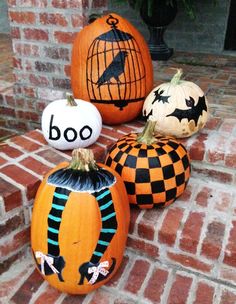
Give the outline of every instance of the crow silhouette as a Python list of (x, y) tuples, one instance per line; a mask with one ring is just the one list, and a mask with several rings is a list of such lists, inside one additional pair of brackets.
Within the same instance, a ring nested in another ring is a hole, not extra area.
[(125, 63), (125, 59), (128, 55), (128, 52), (126, 51), (119, 51), (119, 53), (115, 56), (113, 60), (105, 70), (101, 76), (99, 78), (97, 82), (98, 88), (102, 85), (109, 81), (111, 78), (115, 78), (117, 82), (120, 82), (119, 77), (123, 72), (124, 74)]

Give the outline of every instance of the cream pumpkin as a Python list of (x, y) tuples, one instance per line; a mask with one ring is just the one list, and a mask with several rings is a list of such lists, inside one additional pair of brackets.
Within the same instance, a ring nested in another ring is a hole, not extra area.
[(202, 128), (203, 128), (207, 120), (208, 114), (208, 102), (201, 88), (194, 83), (189, 81), (181, 80), (182, 73), (182, 69), (179, 69), (170, 82), (162, 84), (152, 90), (145, 100), (143, 108), (143, 115), (150, 118), (149, 119), (157, 121), (155, 131), (161, 134), (174, 136), (179, 138), (188, 137), (195, 133)]

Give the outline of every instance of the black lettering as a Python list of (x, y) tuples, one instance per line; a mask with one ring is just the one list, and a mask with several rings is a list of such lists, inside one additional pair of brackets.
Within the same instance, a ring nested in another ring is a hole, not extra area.
[[(85, 126), (81, 129), (79, 134), (81, 139), (84, 140), (86, 140), (90, 138), (92, 134), (92, 128), (86, 125), (87, 126)], [(85, 130), (88, 130), (89, 132), (90, 133), (86, 136), (83, 135), (83, 134)]]
[[(75, 141), (77, 137), (77, 133), (75, 129), (70, 127), (70, 128), (65, 129), (64, 134), (65, 139), (69, 142), (71, 142)], [(73, 138), (70, 139), (68, 136), (68, 132), (70, 131), (73, 132)]]
[[(53, 121), (54, 115), (51, 115), (49, 130), (49, 139), (52, 140), (58, 140), (60, 138), (61, 134), (60, 129), (56, 126), (51, 125), (53, 124)], [(57, 134), (54, 138), (52, 132), (54, 129), (54, 132), (57, 132)]]

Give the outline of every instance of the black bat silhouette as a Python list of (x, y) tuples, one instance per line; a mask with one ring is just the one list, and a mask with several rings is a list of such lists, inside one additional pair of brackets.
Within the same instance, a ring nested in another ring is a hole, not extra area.
[(207, 106), (205, 100), (205, 96), (201, 96), (203, 97), (199, 97), (198, 102), (195, 107), (193, 97), (192, 99), (191, 96), (189, 100), (185, 99), (186, 103), (186, 105), (191, 107), (191, 108), (186, 110), (180, 109), (175, 109), (171, 114), (167, 115), (167, 117), (172, 116), (176, 117), (179, 121), (180, 122), (182, 121), (180, 120), (187, 118), (188, 120), (189, 121), (194, 120), (195, 124), (195, 126), (197, 126), (198, 120), (199, 118), (202, 114), (204, 110), (207, 111)]
[(155, 97), (155, 98), (152, 103), (153, 105), (156, 101), (161, 102), (162, 100), (163, 104), (165, 103), (168, 103), (168, 98), (171, 96), (166, 96), (160, 95), (165, 91), (163, 90), (157, 89), (159, 90), (154, 91)]
[(110, 79), (114, 77), (118, 83), (119, 81), (119, 77), (123, 72), (124, 74), (125, 63), (125, 59), (128, 55), (128, 52), (126, 51), (119, 51), (119, 53), (115, 56), (113, 60), (100, 77), (97, 82), (98, 88), (102, 85), (109, 81)]

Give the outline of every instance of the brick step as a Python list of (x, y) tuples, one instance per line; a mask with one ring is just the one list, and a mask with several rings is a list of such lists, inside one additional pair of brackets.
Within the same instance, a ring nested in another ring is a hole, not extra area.
[[(44, 174), (58, 163), (70, 158), (71, 151), (65, 153), (54, 149), (47, 145), (40, 131), (36, 130), (26, 133), (25, 135), (13, 137), (4, 144), (0, 145), (0, 188), (3, 198), (0, 204), (0, 221), (3, 233), (3, 237), (0, 241), (0, 249), (2, 252), (0, 262), (3, 270), (7, 269), (13, 261), (21, 256), (24, 245), (29, 242), (29, 226), (31, 210), (33, 202), (37, 189)], [(183, 141), (190, 152), (193, 167), (192, 178), (208, 181), (216, 181), (222, 183), (231, 193), (235, 184), (235, 172), (234, 167), (236, 163), (235, 159), (236, 155), (235, 148), (236, 120), (230, 119), (212, 118), (201, 132), (184, 141)], [(103, 161), (107, 151), (117, 138), (128, 132), (137, 132), (141, 130), (143, 126), (143, 122), (136, 121), (123, 126), (110, 127), (104, 126), (102, 133), (97, 143), (92, 146), (95, 156), (98, 161)], [(184, 195), (186, 196), (189, 190), (187, 190)], [(8, 234), (11, 233), (10, 241)]]
[[(235, 285), (224, 280), (220, 277), (216, 279), (193, 271), (189, 271), (185, 268), (158, 260), (154, 260), (133, 252), (127, 249), (120, 269), (110, 281), (99, 289), (87, 295), (72, 296), (60, 292), (52, 287), (43, 279), (35, 268), (31, 255), (27, 254), (25, 258), (14, 264), (0, 279), (0, 297), (3, 303), (21, 303), (38, 304), (43, 303), (52, 304), (56, 303), (61, 304), (74, 303), (95, 304), (133, 304), (137, 303), (144, 304), (158, 303), (162, 304), (171, 303), (179, 303), (196, 304), (200, 303), (217, 304), (232, 304), (236, 302), (236, 296)], [(230, 275), (230, 268), (228, 272)]]

